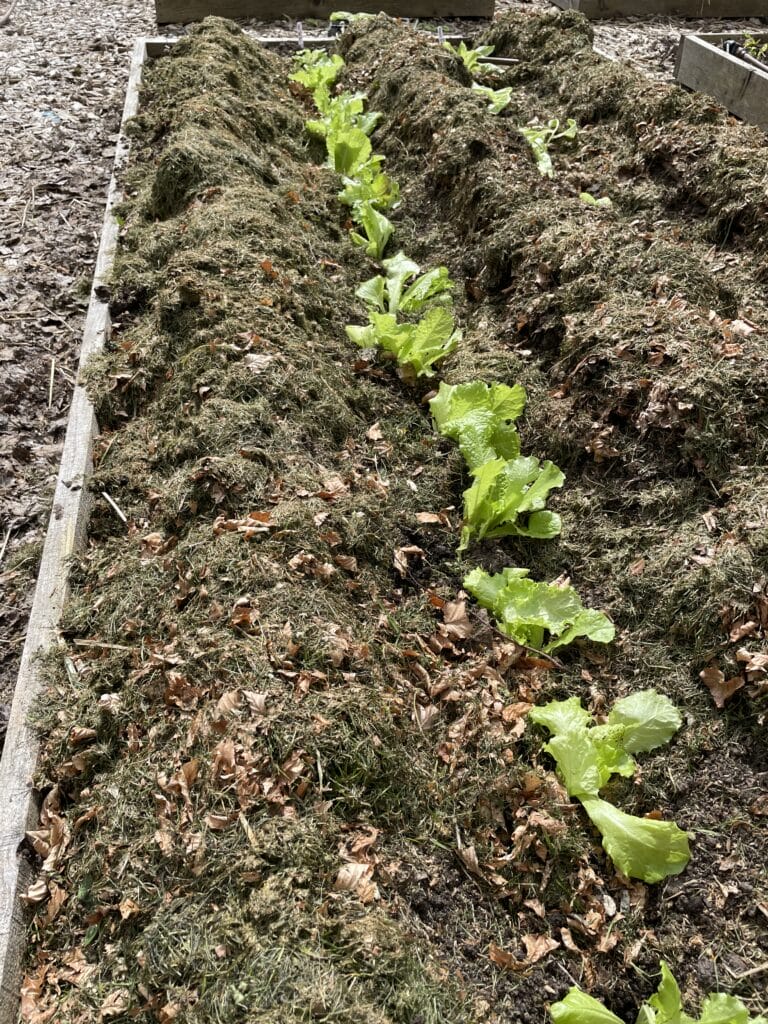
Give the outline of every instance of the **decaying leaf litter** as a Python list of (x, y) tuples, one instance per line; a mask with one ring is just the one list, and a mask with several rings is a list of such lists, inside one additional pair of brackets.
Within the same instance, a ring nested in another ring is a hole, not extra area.
[[(457, 452), (435, 435), (416, 389), (350, 347), (343, 326), (362, 317), (353, 290), (370, 273), (348, 240), (333, 178), (301, 132), (307, 108), (288, 90), (289, 67), (214, 21), (149, 71), (144, 110), (137, 123), (122, 253), (115, 273), (115, 348), (91, 374), (104, 428), (95, 480), (128, 516), (127, 531), (102, 508), (92, 525), (92, 545), (77, 571), (66, 654), (52, 663), (43, 782), (52, 787), (34, 847), (44, 860), (25, 997), (30, 1020), (54, 1007), (58, 1018), (415, 1020), (534, 1019), (576, 979), (628, 1019), (653, 987), (662, 955), (691, 994), (733, 987), (759, 1009), (759, 977), (746, 974), (764, 951), (762, 661), (765, 614), (762, 485), (766, 316), (758, 288), (767, 258), (758, 231), (766, 200), (760, 136), (681, 96), (593, 58), (584, 22), (563, 16), (508, 19), (487, 40), (526, 62), (499, 77), (514, 96), (502, 119), (486, 113), (455, 58), (388, 21), (357, 28), (342, 41), (349, 85), (363, 84), (383, 118), (375, 140), (404, 191), (396, 229), (415, 259), (445, 263), (464, 286), (464, 342), (442, 370), (446, 380), (522, 381), (530, 397), (521, 431), (529, 448), (563, 467), (562, 537), (544, 544), (509, 539), (482, 549), (485, 566), (530, 565), (541, 579), (569, 575), (590, 604), (610, 610), (620, 632), (614, 648), (566, 652), (557, 667), (506, 642), (456, 593), (467, 564), (455, 561), (464, 473)], [(546, 699), (578, 695), (599, 714), (617, 697), (654, 684), (685, 710), (686, 727), (673, 748), (645, 759), (639, 785), (612, 784), (611, 795), (626, 811), (661, 813), (697, 833), (688, 872), (660, 889), (616, 878), (585, 820), (568, 800), (526, 712)], [(555, 152), (556, 178), (541, 180), (516, 125), (557, 115), (579, 121), (577, 144)], [(746, 682), (723, 713), (715, 713), (700, 670)], [(577, 198), (582, 191), (612, 198), (611, 210), (589, 208)]]

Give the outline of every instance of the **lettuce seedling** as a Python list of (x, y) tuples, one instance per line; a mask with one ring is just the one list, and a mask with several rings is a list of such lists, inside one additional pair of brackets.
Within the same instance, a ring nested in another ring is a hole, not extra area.
[(554, 171), (552, 161), (548, 151), (550, 144), (559, 139), (574, 140), (577, 134), (578, 126), (574, 119), (569, 118), (564, 129), (560, 130), (560, 122), (556, 117), (549, 120), (546, 126), (535, 124), (528, 126), (520, 126), (519, 130), (529, 144), (533, 153), (537, 168), (542, 176), (554, 178)]
[(433, 365), (454, 351), (461, 338), (461, 332), (456, 328), (452, 314), (442, 307), (430, 309), (418, 323), (398, 323), (394, 315), (387, 313), (369, 313), (369, 324), (365, 326), (347, 326), (346, 331), (350, 339), (361, 348), (379, 347), (393, 355), (400, 366), (409, 368), (416, 376), (434, 376)]
[(581, 192), (579, 196), (580, 200), (587, 205), (605, 209), (612, 208), (613, 204), (611, 199), (608, 197), (595, 198), (590, 192)]
[(490, 56), (494, 51), (494, 46), (483, 45), (473, 49), (468, 48), (462, 40), (456, 48), (447, 41), (443, 43), (443, 47), (455, 56), (459, 57), (468, 71), (473, 75), (497, 70), (494, 64), (483, 62), (481, 58)]
[(538, 582), (528, 579), (529, 569), (505, 568), (500, 574), (491, 575), (477, 567), (464, 578), (463, 586), (480, 604), (494, 615), (499, 629), (521, 645), (546, 652), (551, 652), (572, 642), (579, 637), (587, 637), (595, 642), (608, 643), (614, 639), (615, 627), (602, 612), (584, 608), (578, 595), (572, 587)]
[[(667, 964), (661, 960), (661, 979), (656, 992), (641, 1006), (636, 1019), (636, 1024), (768, 1024), (768, 1018), (764, 1015), (751, 1017), (748, 1009), (738, 997), (723, 993), (712, 993), (705, 998), (699, 1018), (690, 1016), (684, 1012), (679, 986)], [(607, 1009), (604, 1005), (577, 987), (572, 987), (564, 998), (550, 1007), (550, 1015), (554, 1024), (623, 1024), (620, 1018)]]
[(324, 86), (327, 91), (335, 83), (339, 72), (344, 65), (344, 61), (342, 57), (336, 54), (330, 55), (324, 50), (305, 50), (298, 51), (294, 58), (294, 63), (297, 69), (289, 78), (301, 84), (314, 96), (316, 90)]
[(353, 231), (349, 234), (353, 243), (364, 248), (366, 255), (375, 260), (381, 260), (389, 240), (394, 232), (394, 225), (385, 215), (376, 210), (371, 202), (364, 202), (353, 208), (353, 216), (365, 234)]
[[(387, 276), (379, 275), (363, 283), (354, 293), (372, 309), (382, 313), (415, 315), (424, 311), (428, 306), (436, 304), (450, 304), (454, 282), (449, 278), (447, 267), (439, 267), (422, 274), (419, 265), (405, 256), (402, 251), (390, 258), (381, 261)], [(417, 275), (416, 279), (407, 285), (408, 280)]]
[(343, 177), (344, 188), (338, 195), (340, 202), (352, 208), (353, 212), (364, 203), (369, 203), (375, 210), (382, 211), (392, 209), (399, 204), (399, 184), (380, 169), (384, 159), (382, 155), (375, 155), (355, 171), (354, 177)]
[(509, 386), (501, 383), (487, 384), (480, 380), (469, 383), (452, 385), (441, 382), (437, 395), (430, 401), (430, 408), (438, 433), (456, 441), (471, 473), (487, 462), (497, 459), (515, 459), (520, 453), (519, 435), (513, 425), (525, 409), (526, 393), (522, 385)]
[(547, 728), (553, 736), (544, 748), (554, 759), (569, 796), (578, 799), (602, 837), (603, 846), (615, 865), (624, 875), (654, 883), (683, 870), (690, 859), (687, 833), (671, 822), (633, 816), (622, 811), (598, 795), (614, 773), (630, 778), (637, 768), (632, 754), (652, 750), (668, 742), (682, 724), (681, 715), (669, 699), (653, 690), (643, 690), (616, 702), (604, 725), (591, 725), (592, 719), (576, 697), (531, 709), (530, 720)]
[(472, 541), (516, 535), (548, 540), (561, 532), (560, 516), (544, 509), (550, 489), (562, 487), (565, 476), (550, 460), (543, 463), (531, 456), (511, 459), (495, 459), (473, 470), (474, 482), (464, 493), (464, 522), (458, 552), (464, 551)]
[(498, 115), (508, 106), (511, 101), (512, 93), (512, 87), (495, 90), (489, 87), (482, 86), (473, 81), (471, 90), (488, 101), (488, 109), (494, 114)]
[(370, 136), (382, 116), (379, 112), (365, 112), (365, 93), (342, 93), (337, 96), (331, 97), (326, 87), (322, 86), (317, 89), (314, 94), (315, 103), (323, 118), (305, 121), (305, 127), (310, 134), (319, 138), (326, 138), (331, 134), (338, 135), (348, 129), (356, 128), (363, 132), (366, 136)]
[(326, 145), (328, 153), (328, 164), (339, 174), (343, 176), (352, 176), (371, 159), (372, 149), (370, 140), (363, 130), (355, 127), (343, 127), (330, 130), (326, 137)]

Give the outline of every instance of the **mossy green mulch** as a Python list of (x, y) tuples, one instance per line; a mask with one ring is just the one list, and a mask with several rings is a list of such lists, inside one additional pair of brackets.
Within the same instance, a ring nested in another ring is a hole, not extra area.
[[(108, 493), (129, 520), (124, 528), (106, 503), (96, 504), (88, 552), (75, 569), (62, 653), (51, 661), (41, 784), (50, 791), (35, 848), (46, 861), (49, 894), (32, 921), (27, 1008), (62, 1021), (450, 1022), (539, 1020), (575, 977), (627, 1017), (654, 986), (659, 956), (668, 958), (690, 997), (720, 986), (759, 1002), (759, 986), (737, 977), (764, 953), (764, 746), (759, 671), (720, 714), (697, 675), (708, 666), (736, 679), (764, 648), (766, 614), (766, 280), (764, 140), (711, 108), (593, 57), (584, 19), (565, 15), (503, 18), (488, 40), (522, 62), (499, 78), (514, 88), (511, 109), (495, 119), (471, 93), (461, 64), (411, 30), (380, 18), (345, 35), (346, 85), (362, 85), (384, 117), (374, 140), (403, 189), (395, 242), (427, 266), (445, 261), (454, 276), (465, 342), (442, 371), (447, 380), (521, 380), (530, 392), (522, 445), (564, 468), (563, 537), (552, 543), (503, 542), (455, 558), (464, 477), (459, 454), (433, 434), (425, 404), (430, 382), (413, 388), (350, 348), (343, 327), (362, 318), (353, 289), (375, 271), (349, 243), (336, 181), (302, 131), (307, 101), (288, 86), (289, 65), (213, 18), (148, 69), (133, 145), (113, 299), (116, 327), (109, 353), (89, 371), (102, 427), (93, 490)], [(687, 720), (676, 746), (647, 760), (639, 786), (621, 782), (610, 795), (627, 811), (667, 813), (697, 833), (691, 867), (670, 885), (650, 888), (617, 879), (588, 826), (566, 798), (524, 717), (530, 703), (578, 692), (598, 713), (617, 695), (651, 684), (671, 695)], [(620, 632), (615, 648), (570, 650), (556, 669), (513, 648), (456, 598), (463, 572), (470, 566), (529, 565), (537, 579), (569, 575), (587, 603), (610, 611)], [(534, 117), (573, 116), (582, 125), (575, 145), (554, 152), (556, 179), (541, 180), (516, 126)], [(577, 198), (584, 190), (613, 199), (609, 212), (588, 207)]]

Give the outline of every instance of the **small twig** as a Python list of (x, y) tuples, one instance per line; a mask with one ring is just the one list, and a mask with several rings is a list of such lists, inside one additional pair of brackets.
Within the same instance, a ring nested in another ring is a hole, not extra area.
[(55, 366), (56, 362), (55, 357), (51, 357), (49, 381), (48, 398), (48, 409), (51, 409), (52, 405), (54, 380)]
[(2, 548), (0, 548), (0, 564), (1, 564), (5, 554), (13, 528), (11, 525), (7, 530), (5, 537), (3, 541)]
[(128, 521), (127, 518), (120, 508), (108, 494), (108, 493), (102, 490), (101, 495), (108, 503), (119, 517), (123, 523), (127, 525)]
[(729, 968), (727, 964), (723, 964), (728, 972), (735, 981), (740, 981), (768, 970), (768, 961), (740, 973), (735, 973)]
[(8, 24), (18, 3), (18, 0), (12, 0), (12, 1), (8, 10), (4, 15), (0, 17), (0, 27), (3, 27)]
[(128, 646), (103, 642), (93, 641), (85, 639), (75, 639), (71, 641), (73, 645), (81, 647), (115, 650), (127, 652), (134, 650), (134, 648)]

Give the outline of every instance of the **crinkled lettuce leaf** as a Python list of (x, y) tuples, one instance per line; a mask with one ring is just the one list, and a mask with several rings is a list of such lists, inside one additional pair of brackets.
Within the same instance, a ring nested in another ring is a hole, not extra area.
[(585, 636), (598, 642), (608, 643), (614, 639), (615, 627), (603, 613), (584, 608), (576, 591), (572, 587), (531, 581), (524, 570), (506, 570), (494, 579), (478, 567), (464, 579), (464, 587), (479, 603), (493, 614), (500, 630), (522, 645), (549, 652), (570, 642), (578, 636)]
[(625, 750), (630, 753), (649, 751), (668, 742), (682, 725), (682, 716), (670, 699), (653, 689), (639, 691), (616, 701), (608, 717), (609, 724), (623, 727), (624, 733), (623, 745)]
[(514, 535), (548, 539), (560, 533), (562, 523), (558, 514), (544, 510), (549, 491), (562, 486), (565, 478), (562, 472), (550, 461), (540, 462), (536, 457), (519, 457), (510, 460), (494, 459), (475, 469), (473, 485), (464, 492), (464, 523), (458, 552), (465, 550), (472, 541)]
[(394, 225), (386, 216), (377, 210), (371, 202), (364, 202), (354, 208), (355, 217), (363, 233), (354, 231), (350, 233), (351, 240), (357, 245), (363, 247), (366, 253), (371, 259), (380, 260), (394, 231)]
[(607, 801), (595, 796), (580, 796), (582, 804), (593, 823), (601, 833), (603, 847), (617, 868), (625, 875), (652, 884), (683, 871), (690, 859), (688, 835), (673, 822), (638, 817), (625, 813)]
[(340, 70), (344, 65), (344, 61), (342, 57), (336, 54), (329, 56), (325, 50), (301, 50), (294, 56), (294, 63), (297, 69), (289, 78), (301, 84), (313, 94), (321, 86), (329, 87), (335, 82)]
[[(450, 304), (454, 283), (449, 277), (447, 267), (438, 267), (421, 275), (418, 264), (400, 252), (395, 256), (381, 261), (387, 276), (379, 275), (365, 282), (354, 293), (371, 307), (381, 312), (395, 315), (401, 313), (413, 315), (421, 313), (432, 304)], [(406, 282), (415, 277), (411, 284)]]
[(572, 987), (562, 1001), (553, 1004), (550, 1008), (550, 1015), (554, 1024), (623, 1024), (620, 1018), (611, 1012), (598, 1001), (577, 987)]
[(508, 87), (496, 90), (492, 88), (479, 85), (477, 82), (472, 82), (472, 91), (487, 100), (488, 104), (488, 109), (494, 114), (498, 115), (508, 106), (511, 101), (512, 95), (512, 88)]
[(436, 427), (440, 434), (456, 441), (471, 472), (495, 459), (515, 459), (520, 453), (519, 436), (513, 424), (525, 409), (526, 393), (522, 385), (509, 386), (501, 383), (487, 384), (481, 381), (452, 385), (442, 382), (437, 395), (430, 402), (430, 408)]
[(456, 347), (462, 334), (455, 326), (453, 317), (449, 310), (438, 307), (430, 309), (418, 323), (398, 323), (395, 316), (390, 314), (370, 313), (368, 326), (349, 325), (346, 329), (347, 335), (353, 342), (363, 348), (379, 347), (395, 356), (399, 365), (410, 368), (416, 376), (433, 376), (434, 364), (452, 352)]

